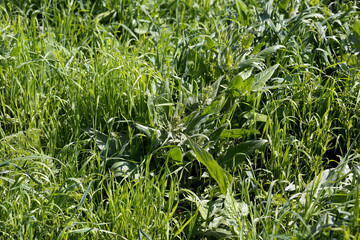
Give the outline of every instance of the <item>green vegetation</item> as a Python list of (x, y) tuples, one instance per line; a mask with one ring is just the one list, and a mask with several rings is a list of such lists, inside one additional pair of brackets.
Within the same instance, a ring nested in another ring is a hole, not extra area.
[(355, 1), (329, 0), (217, 0), (136, 0), (24, 0), (0, 1), (0, 239), (360, 239), (360, 18), (359, 3)]

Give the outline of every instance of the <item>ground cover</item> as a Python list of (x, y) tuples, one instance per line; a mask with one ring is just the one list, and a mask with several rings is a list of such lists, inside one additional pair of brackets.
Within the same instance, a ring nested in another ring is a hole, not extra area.
[(19, 0), (0, 2), (0, 238), (9, 239), (356, 239), (360, 238), (359, 167), (360, 133), (360, 26), (358, 1), (309, 1), (220, 0), (160, 1)]

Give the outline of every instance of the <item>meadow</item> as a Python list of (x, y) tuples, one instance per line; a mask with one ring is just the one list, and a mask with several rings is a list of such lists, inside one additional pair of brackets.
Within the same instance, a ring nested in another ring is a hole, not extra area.
[(263, 239), (360, 239), (360, 13), (358, 1), (326, 0), (135, 0), (1, 0), (0, 5), (0, 239)]

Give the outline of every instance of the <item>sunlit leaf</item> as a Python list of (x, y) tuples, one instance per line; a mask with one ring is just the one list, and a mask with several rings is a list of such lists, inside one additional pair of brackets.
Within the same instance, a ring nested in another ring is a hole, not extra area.
[(282, 48), (285, 48), (285, 46), (281, 45), (277, 45), (275, 46), (269, 47), (263, 50), (257, 54), (257, 57), (265, 59), (269, 57), (278, 50)]
[(257, 149), (258, 149), (266, 143), (269, 142), (265, 139), (260, 139), (262, 140), (257, 140), (247, 141), (231, 147), (227, 150), (225, 155), (221, 158), (220, 158), (218, 162), (221, 166), (225, 166), (232, 167), (237, 165), (245, 160), (247, 156), (251, 154)]
[(232, 179), (231, 175), (222, 168), (220, 166), (213, 158), (212, 155), (205, 150), (195, 142), (192, 139), (188, 138), (189, 143), (191, 148), (195, 155), (198, 161), (204, 165), (207, 169), (212, 177), (215, 179), (219, 186), (222, 193), (226, 194), (231, 184), (232, 180)]
[(222, 131), (221, 136), (220, 134), (220, 139), (226, 139), (230, 138), (235, 139), (239, 139), (247, 136), (251, 134), (256, 134), (260, 133), (256, 130), (244, 129), (228, 129), (230, 130), (226, 130)]
[(178, 163), (182, 163), (182, 154), (181, 150), (177, 147), (175, 147), (173, 148), (166, 153), (168, 154), (166, 154), (168, 158)]
[(275, 71), (279, 66), (279, 64), (275, 64), (275, 65), (270, 67), (259, 73), (254, 76), (254, 79), (252, 89), (254, 91), (260, 90), (262, 86), (264, 86), (267, 81), (271, 78)]

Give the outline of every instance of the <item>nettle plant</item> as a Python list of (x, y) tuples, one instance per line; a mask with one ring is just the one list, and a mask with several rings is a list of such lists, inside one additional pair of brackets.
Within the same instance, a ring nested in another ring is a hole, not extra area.
[[(205, 83), (201, 80), (190, 80), (188, 76), (175, 77), (175, 83), (173, 92), (169, 91), (167, 86), (160, 86), (160, 91), (155, 84), (145, 93), (149, 125), (135, 121), (113, 121), (113, 126), (126, 123), (129, 129), (127, 133), (111, 133), (107, 136), (94, 130), (86, 130), (90, 135), (95, 138), (101, 151), (101, 156), (107, 155), (112, 160), (111, 167), (116, 154), (122, 160), (129, 157), (139, 164), (145, 157), (138, 155), (142, 152), (152, 153), (154, 158), (160, 159), (155, 164), (162, 165), (165, 159), (182, 165), (184, 156), (188, 154), (190, 150), (195, 150), (190, 146), (200, 144), (204, 149), (216, 155), (219, 165), (232, 167), (234, 155), (250, 154), (267, 141), (265, 140), (253, 140), (242, 142), (236, 142), (235, 139), (242, 139), (259, 134), (259, 131), (245, 126), (267, 121), (267, 116), (256, 112), (251, 105), (256, 101), (256, 97), (280, 65), (276, 64), (256, 74), (252, 74), (255, 65), (260, 70), (263, 62), (272, 54), (284, 46), (276, 46), (250, 54), (245, 54), (239, 62), (237, 69), (242, 71), (233, 77), (222, 76), (200, 91), (198, 86)], [(181, 53), (187, 55), (186, 59), (178, 58), (187, 66), (185, 71), (196, 72), (192, 68), (193, 62), (202, 62), (194, 55), (192, 59), (187, 53)], [(213, 53), (207, 45), (208, 37), (197, 46), (200, 55), (207, 51)], [(242, 118), (242, 124), (234, 123), (233, 116), (239, 114), (239, 104), (247, 105), (247, 109), (240, 113), (236, 118)], [(233, 138), (233, 147), (227, 143)], [(184, 48), (193, 51), (191, 46), (185, 46)], [(139, 154), (134, 157), (134, 153)]]

